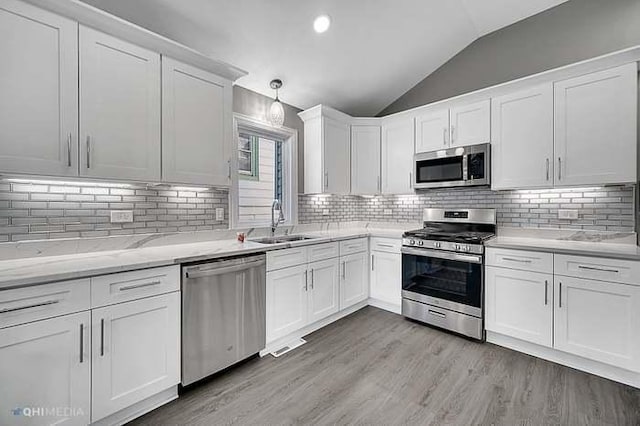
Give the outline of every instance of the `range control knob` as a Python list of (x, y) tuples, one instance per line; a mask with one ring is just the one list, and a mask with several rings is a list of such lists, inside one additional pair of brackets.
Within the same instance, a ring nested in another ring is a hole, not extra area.
[(424, 245), (424, 241), (420, 240), (419, 239), (418, 244), (419, 246), (423, 246)]
[(410, 239), (412, 240), (409, 240), (409, 244), (411, 245), (415, 245), (415, 243), (416, 243), (414, 239)]
[(434, 247), (437, 248), (441, 248), (441, 243), (439, 242), (434, 242)]
[(455, 250), (457, 251), (461, 251), (461, 246), (459, 244), (455, 244)]

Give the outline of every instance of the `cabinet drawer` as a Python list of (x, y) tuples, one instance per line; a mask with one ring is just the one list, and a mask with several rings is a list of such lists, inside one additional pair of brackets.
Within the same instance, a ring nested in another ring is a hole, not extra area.
[(114, 304), (175, 291), (180, 289), (180, 268), (178, 265), (149, 269), (99, 276), (91, 278), (91, 304), (93, 308), (108, 305)]
[(0, 328), (11, 326), (90, 309), (90, 279), (85, 279), (75, 280), (0, 291)]
[(551, 253), (493, 248), (487, 248), (486, 255), (486, 264), (490, 266), (546, 273), (553, 273), (553, 254)]
[(593, 257), (562, 255), (555, 255), (555, 274), (602, 281), (608, 281), (636, 285), (640, 285), (640, 262)]
[(371, 237), (371, 251), (378, 251), (394, 253), (400, 253), (402, 243), (401, 239), (387, 238), (375, 237)]
[(331, 258), (338, 257), (339, 253), (339, 244), (336, 242), (332, 242), (330, 243), (326, 243), (310, 246), (307, 247), (308, 255), (308, 261), (310, 262), (327, 259)]
[(342, 256), (355, 253), (363, 252), (368, 250), (368, 243), (367, 238), (357, 238), (359, 239), (346, 240), (340, 242), (340, 255)]
[(267, 271), (270, 271), (303, 264), (307, 263), (307, 247), (299, 247), (295, 248), (271, 251), (267, 252)]

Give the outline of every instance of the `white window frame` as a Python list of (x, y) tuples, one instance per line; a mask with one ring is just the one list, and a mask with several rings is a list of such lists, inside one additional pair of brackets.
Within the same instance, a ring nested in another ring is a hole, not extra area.
[(298, 224), (298, 136), (297, 130), (286, 127), (276, 127), (267, 122), (242, 114), (234, 113), (233, 122), (235, 154), (231, 160), (233, 173), (231, 174), (230, 209), (231, 229), (256, 227), (255, 223), (241, 223), (239, 217), (239, 180), (237, 148), (239, 144), (239, 128), (266, 137), (282, 141), (284, 192), (287, 200), (283, 203), (283, 213), (285, 217), (285, 225), (294, 225)]

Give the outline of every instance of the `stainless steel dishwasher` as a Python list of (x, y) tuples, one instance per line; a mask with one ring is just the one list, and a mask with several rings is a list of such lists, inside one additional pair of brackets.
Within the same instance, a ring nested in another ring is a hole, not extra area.
[(265, 315), (266, 295), (266, 255), (261, 254), (243, 257), (225, 258), (210, 262), (182, 266), (182, 384), (186, 386), (234, 364), (239, 361), (257, 353), (265, 347), (266, 319)]

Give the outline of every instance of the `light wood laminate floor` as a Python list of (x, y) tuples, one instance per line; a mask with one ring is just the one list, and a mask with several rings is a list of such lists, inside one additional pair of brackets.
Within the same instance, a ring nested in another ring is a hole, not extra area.
[(579, 425), (640, 425), (640, 390), (487, 343), (481, 344), (439, 331), (372, 307), (367, 307), (308, 336), (307, 344), (277, 359), (270, 356), (255, 359), (220, 375), (203, 385), (186, 392), (177, 400), (150, 413), (134, 422), (141, 425), (294, 424), (420, 424)]

